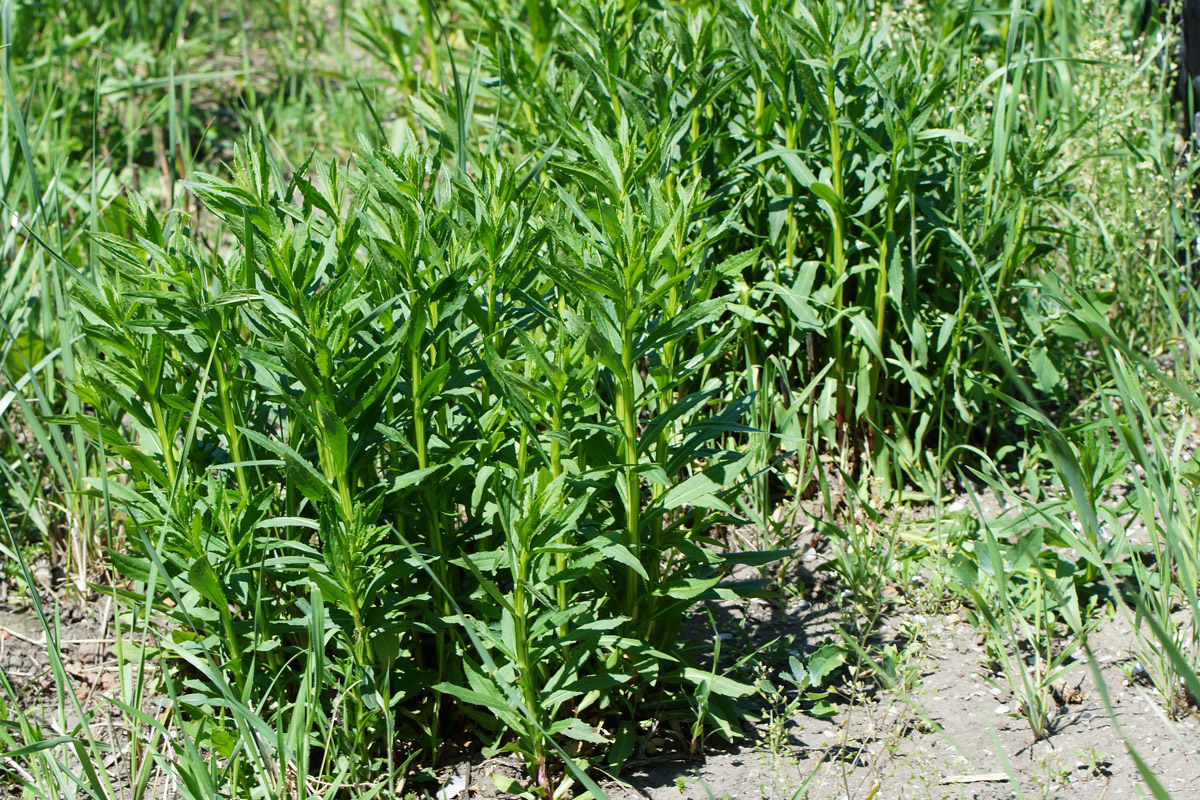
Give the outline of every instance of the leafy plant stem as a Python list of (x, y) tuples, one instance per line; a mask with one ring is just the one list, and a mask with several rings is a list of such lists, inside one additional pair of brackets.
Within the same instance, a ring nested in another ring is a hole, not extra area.
[[(234, 414), (231, 403), (231, 389), (224, 364), (224, 359), (216, 358), (216, 370), (222, 417), (230, 453), (230, 458), (237, 464), (235, 471), (238, 487), (244, 500), (249, 498), (249, 486), (245, 472), (242, 455), (238, 422)], [(240, 552), (238, 557), (238, 567), (242, 566)]]
[[(625, 491), (626, 545), (636, 560), (641, 561), (640, 521), (641, 501), (640, 482), (638, 471), (637, 413), (634, 394), (635, 376), (633, 354), (633, 329), (627, 322), (622, 329), (622, 364), (624, 372), (619, 381), (619, 399), (617, 411), (622, 430)], [(625, 605), (632, 618), (637, 616), (637, 597), (640, 590), (640, 578), (631, 567), (626, 572)]]
[(831, 256), (833, 295), (832, 345), (835, 365), (837, 446), (840, 452), (843, 467), (847, 466), (848, 447), (846, 423), (848, 401), (845, 383), (848, 379), (844, 339), (845, 333), (843, 320), (846, 262), (844, 247), (844, 177), (842, 173), (842, 145), (835, 94), (836, 88), (835, 64), (832, 57), (827, 66), (825, 91), (827, 107), (826, 111), (829, 128), (830, 166), (834, 202), (831, 209), (832, 229), (830, 235), (832, 241)]

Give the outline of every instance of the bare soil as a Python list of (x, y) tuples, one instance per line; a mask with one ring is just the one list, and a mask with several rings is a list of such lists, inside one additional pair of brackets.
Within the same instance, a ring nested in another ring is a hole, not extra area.
[[(869, 675), (840, 675), (836, 715), (822, 720), (804, 711), (786, 718), (756, 697), (758, 722), (746, 725), (743, 738), (731, 745), (711, 736), (695, 759), (689, 760), (670, 730), (654, 732), (618, 777), (602, 784), (612, 800), (771, 800), (791, 798), (884, 800), (890, 798), (1004, 798), (1017, 797), (1110, 800), (1151, 795), (1121, 737), (1133, 743), (1174, 800), (1200, 800), (1200, 721), (1195, 714), (1174, 721), (1166, 718), (1161, 700), (1146, 684), (1131, 683), (1133, 632), (1120, 618), (1106, 622), (1088, 639), (1113, 703), (1116, 722), (1107, 712), (1086, 662), (1074, 663), (1063, 684), (1066, 696), (1050, 740), (1035, 743), (1028, 724), (1016, 714), (1017, 702), (990, 668), (981, 634), (950, 605), (907, 604), (901, 591), (894, 596), (871, 635), (871, 643), (897, 643), (911, 690), (902, 696), (879, 689)], [(802, 580), (813, 582), (818, 598), (782, 602), (759, 599), (715, 604), (710, 608), (722, 641), (721, 668), (772, 642), (804, 660), (823, 641), (838, 641), (838, 627), (862, 615), (836, 586), (822, 586), (801, 564)], [(60, 651), (75, 694), (85, 708), (101, 709), (93, 722), (110, 719), (104, 699), (119, 689), (107, 599), (83, 607), (61, 606)], [(30, 608), (0, 607), (0, 666), (30, 716), (57, 731), (56, 685), (40, 623)], [(517, 763), (476, 759), (441, 773), (445, 798), (500, 797), (489, 776), (494, 773), (520, 777)], [(687, 625), (694, 640), (714, 636), (706, 610), (699, 609)], [(735, 676), (750, 683), (756, 675), (743, 673)]]
[(883, 633), (901, 626), (924, 628), (923, 652), (912, 665), (919, 674), (919, 685), (905, 698), (886, 693), (851, 699), (834, 718), (792, 717), (783, 747), (772, 747), (761, 724), (738, 747), (711, 749), (697, 762), (665, 758), (632, 765), (621, 777), (626, 784), (607, 787), (613, 800), (674, 800), (810, 798), (896, 798), (1063, 798), (1094, 799), (1151, 796), (1122, 740), (1122, 733), (1133, 743), (1166, 790), (1177, 800), (1200, 798), (1200, 731), (1195, 717), (1170, 722), (1152, 690), (1128, 683), (1122, 665), (1130, 661), (1131, 632), (1117, 621), (1108, 623), (1089, 639), (1114, 706), (1116, 727), (1094, 685), (1091, 671), (1084, 662), (1075, 665), (1065, 680), (1070, 701), (1060, 708), (1054, 735), (1047, 741), (1035, 743), (1028, 724), (1016, 715), (1013, 696), (987, 682), (986, 656), (975, 629), (954, 613), (932, 619), (904, 609), (886, 624)]
[[(746, 726), (745, 737), (730, 745), (711, 737), (700, 755), (690, 761), (668, 731), (662, 731), (652, 747), (627, 763), (618, 779), (601, 784), (612, 800), (786, 800), (793, 798), (868, 800), (947, 798), (1061, 798), (1065, 800), (1105, 800), (1153, 796), (1123, 742), (1130, 741), (1173, 800), (1200, 799), (1200, 716), (1168, 720), (1160, 696), (1142, 680), (1131, 683), (1133, 632), (1121, 619), (1110, 619), (1087, 639), (1114, 707), (1108, 714), (1082, 649), (1061, 682), (1062, 698), (1050, 740), (1035, 743), (1028, 723), (1017, 714), (1018, 702), (989, 662), (981, 633), (958, 611), (930, 614), (897, 602), (872, 634), (872, 643), (905, 642), (912, 690), (902, 696), (873, 688), (873, 680), (842, 676), (837, 716), (821, 719), (802, 712), (781, 720), (785, 736), (771, 740), (772, 710), (760, 702), (758, 723)], [(837, 623), (860, 613), (837, 592), (825, 590), (825, 602), (794, 601), (785, 607), (759, 600), (719, 604), (713, 609), (725, 645), (721, 662), (726, 665), (776, 637), (786, 637), (802, 659), (824, 641), (837, 639)], [(487, 777), (492, 771), (519, 778), (518, 764), (493, 761), (458, 768), (453, 786), (465, 784), (470, 795), (500, 797)]]

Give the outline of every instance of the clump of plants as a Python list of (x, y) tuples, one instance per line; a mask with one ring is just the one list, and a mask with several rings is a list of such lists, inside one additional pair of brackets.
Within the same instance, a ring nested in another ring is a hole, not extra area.
[[(504, 789), (545, 798), (600, 792), (588, 773), (620, 770), (662, 718), (691, 757), (711, 734), (738, 737), (753, 695), (718, 648), (688, 640), (682, 619), (696, 603), (748, 595), (764, 583), (732, 580), (735, 563), (763, 567), (791, 553), (795, 527), (778, 507), (820, 493), (819, 533), (833, 540), (831, 569), (858, 595), (845, 609), (875, 624), (891, 563), (965, 545), (957, 561), (1037, 737), (1052, 732), (1048, 688), (1064, 659), (1052, 646), (1056, 625), (1080, 633), (1088, 605), (1130, 551), (1095, 537), (1095, 492), (1073, 502), (1085, 534), (1076, 536), (1064, 502), (1039, 504), (1040, 528), (907, 543), (884, 519), (894, 501), (938, 498), (952, 466), (1037, 461), (1027, 431), (1053, 427), (1034, 401), (1064, 418), (1095, 388), (1087, 376), (1099, 356), (1121, 391), (1104, 419), (1146, 474), (1177, 466), (1180, 444), (1138, 449), (1154, 414), (1125, 371), (1133, 350), (1108, 345), (1132, 324), (1109, 283), (1157, 276), (1164, 252), (1139, 244), (1171, 171), (1163, 136), (1117, 128), (1135, 79), (1097, 70), (1122, 39), (1117, 20), (1022, 4), (777, 2), (416, 4), (346, 0), (329, 21), (300, 3), (234, 11), (94, 2), (101, 28), (78, 9), (22, 4), (17, 18), (63, 48), (11, 40), (11, 8), (0, 9), (6, 97), (0, 137), (0, 254), (9, 268), (0, 286), (0, 503), (14, 512), (13, 564), (34, 538), (63, 553), (74, 585), (86, 589), (98, 559), (111, 570), (123, 650), (119, 708), (136, 741), (128, 753), (129, 783), (140, 797), (157, 771), (170, 771), (190, 797), (394, 796), (464, 745), (519, 757), (526, 775)], [(1193, 515), (1177, 513), (1131, 567), (1141, 607), (1162, 626), (1180, 601), (1195, 609)], [(1124, 509), (1154, 520), (1194, 498), (1181, 481), (1149, 478)], [(842, 655), (820, 651), (807, 666), (791, 664), (796, 691), (817, 702)], [(26, 724), (21, 758), (68, 745), (90, 767), (100, 749), (87, 726), (52, 745)], [(1176, 687), (1190, 675), (1173, 656), (1151, 665), (1159, 685)], [(67, 771), (43, 758), (27, 786), (58, 786)], [(109, 37), (114, 60), (67, 64)], [(1194, 626), (1169, 632), (1194, 668)], [(1153, 191), (1127, 205), (1124, 188), (1153, 172)], [(1090, 557), (1071, 566), (1049, 549), (1077, 542)], [(166, 710), (145, 711), (151, 685), (168, 694)], [(1167, 331), (1188, 312), (1173, 306), (1153, 322)], [(110, 797), (112, 787), (92, 768), (88, 791)], [(1161, 75), (1122, 51), (1125, 72)], [(208, 72), (200, 53), (241, 68)], [(1075, 42), (1086, 33), (1100, 42), (1079, 59)], [(1120, 185), (1091, 206), (1087, 187)], [(1164, 297), (1179, 298), (1179, 281), (1159, 280)], [(886, 674), (896, 679), (898, 654), (883, 652)], [(1094, 477), (1118, 468), (1085, 458)], [(1172, 569), (1155, 584), (1150, 557)], [(737, 552), (737, 535), (763, 552)]]
[[(416, 145), (364, 151), (356, 171), (319, 165), (284, 182), (258, 148), (240, 156), (233, 184), (199, 176), (188, 186), (237, 242), (229, 253), (206, 257), (187, 238), (184, 218), (135, 209), (130, 237), (98, 236), (98, 280), (77, 294), (94, 353), (78, 390), (90, 411), (68, 419), (107, 452), (109, 469), (91, 481), (92, 491), (125, 517), (123, 546), (109, 553), (120, 573), (149, 598), (148, 614), (170, 622), (165, 642), (190, 716), (236, 741), (244, 734), (222, 697), (241, 697), (278, 730), (300, 725), (293, 738), (268, 749), (281, 782), (291, 768), (324, 780), (364, 781), (414, 763), (430, 766), (467, 721), (493, 752), (513, 750), (526, 760), (534, 793), (549, 796), (574, 780), (562, 768), (601, 755), (617, 765), (632, 751), (642, 702), (665, 693), (684, 702), (675, 710), (734, 735), (737, 716), (730, 701), (753, 689), (697, 667), (677, 638), (683, 610), (719, 588), (726, 560), (704, 538), (714, 519), (725, 517), (747, 459), (715, 440), (741, 426), (742, 406), (714, 391), (681, 391), (727, 347), (712, 249), (722, 232), (698, 218), (702, 187), (632, 186), (641, 162), (626, 131), (613, 143), (594, 130), (580, 135), (594, 151), (593, 196), (555, 204), (503, 167), (451, 181), (435, 154)], [(231, 789), (255, 766), (228, 772)], [(702, 689), (706, 700), (699, 710), (686, 701)], [(338, 759), (308, 760), (316, 746)]]

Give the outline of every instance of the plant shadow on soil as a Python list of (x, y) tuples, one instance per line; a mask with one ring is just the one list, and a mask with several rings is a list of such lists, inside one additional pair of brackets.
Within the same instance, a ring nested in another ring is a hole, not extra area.
[[(611, 800), (770, 800), (793, 798), (976, 798), (988, 800), (1021, 796), (1075, 800), (1132, 797), (1147, 791), (1102, 702), (1086, 664), (1076, 663), (1066, 680), (1081, 691), (1062, 707), (1051, 740), (1034, 744), (1027, 724), (1011, 712), (1017, 704), (987, 668), (979, 632), (957, 613), (921, 613), (901, 597), (886, 610), (871, 637), (871, 644), (908, 646), (907, 674), (913, 677), (912, 692), (902, 697), (859, 681), (860, 692), (846, 689), (855, 682), (844, 669), (834, 682), (836, 715), (818, 719), (806, 709), (779, 720), (774, 738), (770, 730), (772, 709), (758, 694), (746, 699), (758, 720), (745, 724), (742, 738), (727, 743), (711, 733), (690, 761), (684, 746), (688, 725), (665, 722), (644, 739), (617, 779), (600, 783)], [(712, 602), (691, 611), (682, 636), (696, 644), (721, 639), (718, 671), (723, 673), (750, 655), (753, 662), (784, 667), (792, 654), (805, 662), (822, 643), (839, 640), (838, 625), (852, 610), (837, 590), (821, 589), (802, 565), (807, 597)], [(1089, 639), (1114, 705), (1115, 720), (1176, 800), (1200, 799), (1200, 731), (1195, 716), (1170, 722), (1161, 711), (1161, 703), (1148, 687), (1128, 683), (1132, 631), (1120, 620), (1104, 623)], [(106, 714), (104, 697), (117, 687), (106, 598), (84, 607), (61, 606), (60, 652), (77, 698), (102, 718)], [(53, 724), (56, 689), (40, 624), (30, 608), (0, 608), (0, 665), (31, 717)], [(457, 797), (501, 797), (489, 775), (519, 776), (520, 764), (503, 758), (482, 760), (477, 749), (437, 775), (444, 785), (457, 775), (464, 792)], [(748, 684), (765, 673), (744, 667), (728, 674)]]
[[(787, 737), (772, 745), (767, 734), (768, 710), (760, 705), (761, 723), (746, 726), (746, 737), (728, 745), (710, 739), (702, 757), (690, 763), (680, 756), (631, 762), (618, 783), (605, 787), (613, 800), (725, 800), (808, 798), (1033, 798), (1117, 798), (1149, 793), (1094, 685), (1090, 668), (1078, 661), (1067, 675), (1066, 684), (1077, 689), (1059, 709), (1052, 738), (1035, 744), (1027, 723), (1012, 712), (1018, 704), (986, 666), (987, 657), (978, 631), (955, 613), (927, 615), (899, 602), (883, 617), (872, 642), (902, 642), (917, 632), (907, 666), (917, 685), (904, 697), (882, 690), (844, 692), (836, 716), (821, 719), (803, 712), (786, 720)], [(1150, 688), (1128, 683), (1125, 666), (1130, 662), (1131, 631), (1121, 621), (1109, 621), (1088, 638), (1112, 700), (1117, 725), (1139, 750), (1153, 772), (1176, 800), (1200, 799), (1200, 733), (1195, 716), (1170, 722)], [(803, 657), (835, 630), (840, 608), (833, 602), (816, 602), (803, 614), (780, 608), (757, 625), (757, 641), (790, 635)], [(736, 623), (755, 614), (750, 605), (727, 609), (727, 618)]]

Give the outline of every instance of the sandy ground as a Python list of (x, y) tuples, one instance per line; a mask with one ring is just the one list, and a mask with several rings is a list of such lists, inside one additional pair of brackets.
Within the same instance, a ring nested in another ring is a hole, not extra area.
[[(1108, 800), (1151, 796), (1121, 737), (1127, 737), (1174, 800), (1200, 799), (1200, 726), (1196, 715), (1168, 721), (1156, 694), (1146, 685), (1128, 683), (1132, 631), (1120, 620), (1108, 620), (1088, 640), (1113, 704), (1115, 719), (1107, 712), (1086, 661), (1074, 662), (1062, 680), (1065, 692), (1050, 740), (1035, 743), (1028, 723), (1015, 713), (1017, 703), (1001, 678), (989, 671), (982, 636), (958, 611), (930, 616), (898, 604), (875, 631), (878, 642), (918, 634), (909, 649), (907, 670), (914, 684), (906, 696), (876, 690), (841, 697), (836, 716), (820, 719), (803, 712), (780, 720), (785, 735), (772, 742), (770, 709), (759, 703), (759, 723), (746, 726), (746, 737), (730, 745), (710, 737), (702, 754), (689, 762), (668, 731), (661, 734), (658, 752), (631, 759), (617, 779), (601, 783), (611, 800), (789, 800), (793, 798), (868, 800), (946, 798), (1062, 798), (1066, 800)], [(841, 611), (829, 604), (795, 602), (784, 608), (754, 602), (721, 605), (719, 619), (736, 631), (723, 648), (730, 659), (772, 638), (788, 635), (803, 657), (833, 634)], [(488, 776), (493, 772), (519, 778), (519, 764), (495, 760), (461, 765), (442, 774), (447, 786), (465, 786), (469, 796), (500, 797)]]
[[(1200, 799), (1200, 727), (1194, 714), (1171, 722), (1162, 712), (1162, 703), (1148, 686), (1130, 683), (1132, 631), (1122, 619), (1106, 621), (1089, 640), (1114, 706), (1116, 725), (1105, 709), (1088, 665), (1077, 661), (1065, 677), (1070, 701), (1060, 707), (1053, 737), (1035, 744), (1027, 723), (1013, 713), (1017, 705), (1002, 678), (989, 673), (983, 639), (962, 613), (946, 606), (936, 613), (907, 606), (898, 598), (872, 633), (874, 643), (907, 642), (905, 668), (912, 690), (903, 697), (873, 688), (873, 681), (859, 681), (863, 691), (846, 689), (856, 681), (841, 675), (836, 715), (822, 720), (804, 712), (785, 716), (783, 707), (758, 702), (758, 722), (746, 726), (745, 737), (730, 745), (710, 736), (700, 756), (689, 762), (667, 730), (626, 765), (618, 779), (601, 783), (612, 800), (742, 800), (804, 798), (1058, 798), (1101, 800), (1150, 796), (1121, 735), (1131, 740), (1175, 800)], [(722, 638), (722, 666), (775, 639), (804, 659), (822, 642), (837, 638), (836, 626), (858, 614), (835, 589), (825, 588), (822, 601), (794, 599), (785, 605), (758, 600), (719, 604), (712, 609)], [(106, 718), (103, 697), (116, 691), (117, 675), (105, 599), (85, 609), (63, 607), (62, 655), (76, 695), (85, 707), (101, 709), (96, 719)], [(54, 730), (55, 686), (40, 625), (28, 609), (0, 608), (0, 667), (25, 706)], [(475, 760), (456, 766), (458, 798), (498, 796), (489, 773), (519, 774), (514, 763)], [(708, 616), (697, 611), (692, 622), (693, 636), (708, 629)], [(738, 678), (753, 682), (754, 674), (742, 673)]]
[[(1013, 714), (1013, 696), (988, 683), (976, 631), (953, 614), (925, 621), (924, 654), (912, 665), (920, 670), (919, 685), (905, 698), (885, 693), (849, 702), (831, 720), (799, 715), (791, 720), (783, 747), (772, 747), (761, 725), (738, 748), (712, 749), (696, 762), (660, 760), (633, 765), (621, 776), (628, 786), (611, 786), (611, 797), (695, 800), (714, 798), (879, 798), (1113, 798), (1150, 796), (1095, 686), (1090, 668), (1079, 662), (1066, 677), (1066, 685), (1080, 692), (1061, 708), (1054, 736), (1035, 745), (1028, 723)], [(1200, 729), (1195, 718), (1168, 721), (1149, 688), (1127, 685), (1122, 663), (1128, 662), (1129, 632), (1118, 623), (1108, 623), (1090, 641), (1114, 706), (1115, 720), (1174, 799), (1200, 798)], [(911, 615), (902, 614), (890, 622), (910, 622)]]

